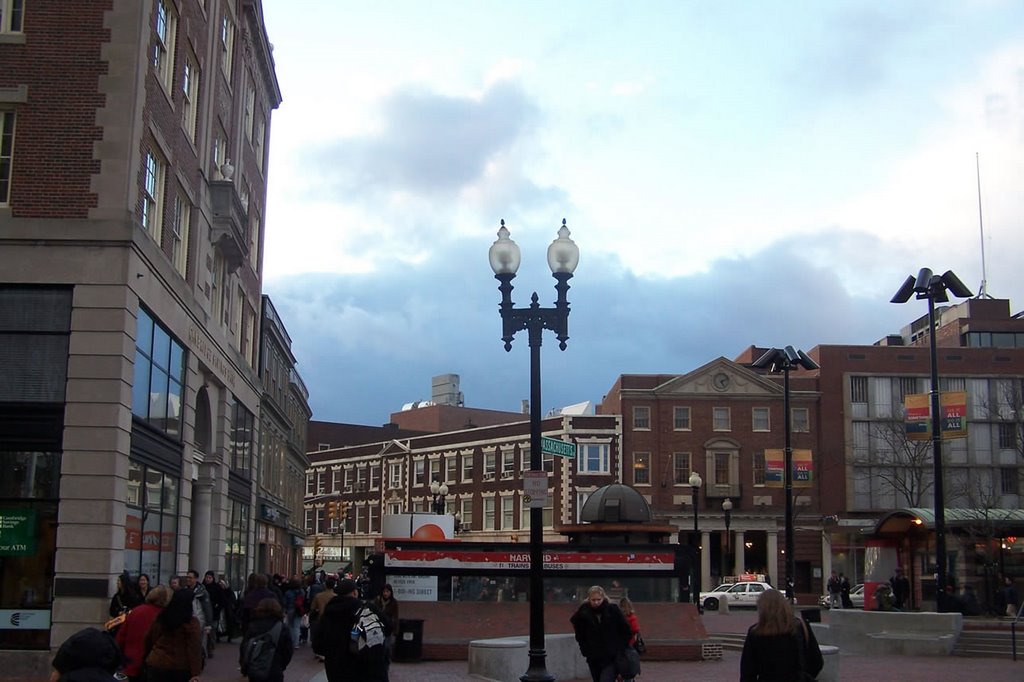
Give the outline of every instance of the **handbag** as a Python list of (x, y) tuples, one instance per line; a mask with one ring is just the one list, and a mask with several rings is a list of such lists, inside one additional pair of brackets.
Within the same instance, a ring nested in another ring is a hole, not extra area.
[(642, 654), (646, 653), (647, 649), (645, 642), (640, 632), (636, 632), (635, 639), (633, 647), (638, 654)]
[(641, 670), (640, 657), (638, 651), (632, 647), (627, 646), (616, 655), (615, 664), (618, 674), (625, 678), (633, 678), (640, 674)]

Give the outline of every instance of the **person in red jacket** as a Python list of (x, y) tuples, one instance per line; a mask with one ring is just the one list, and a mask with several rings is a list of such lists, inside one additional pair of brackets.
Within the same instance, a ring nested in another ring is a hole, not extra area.
[(144, 645), (145, 636), (153, 622), (170, 600), (171, 593), (167, 587), (161, 585), (153, 588), (147, 592), (145, 603), (133, 609), (116, 633), (116, 641), (125, 659), (125, 663), (122, 672), (133, 682), (141, 682), (143, 675)]
[(627, 597), (622, 597), (619, 603), (619, 606), (629, 625), (632, 634), (627, 646), (636, 647), (636, 638), (640, 631), (639, 622), (632, 603)]

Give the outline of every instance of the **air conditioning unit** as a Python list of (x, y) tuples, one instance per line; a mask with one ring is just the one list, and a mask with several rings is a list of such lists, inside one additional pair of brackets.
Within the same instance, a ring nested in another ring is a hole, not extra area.
[(495, 474), (493, 473), (485, 473), (483, 476), (483, 480), (487, 481), (491, 481), (495, 479)]

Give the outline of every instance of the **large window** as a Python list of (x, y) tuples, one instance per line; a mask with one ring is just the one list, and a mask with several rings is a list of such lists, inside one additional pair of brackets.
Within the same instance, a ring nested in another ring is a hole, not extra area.
[(691, 430), (691, 422), (690, 407), (675, 406), (673, 410), (673, 426), (674, 430)]
[(714, 455), (714, 477), (713, 482), (717, 485), (727, 485), (731, 483), (730, 478), (730, 453), (716, 452)]
[(23, 0), (0, 0), (0, 33), (18, 33), (22, 31), (22, 22), (24, 7)]
[(191, 211), (191, 204), (179, 193), (175, 198), (172, 228), (173, 239), (172, 256), (174, 267), (182, 277), (186, 277), (187, 267)]
[(611, 446), (607, 443), (579, 443), (579, 473), (610, 473), (609, 455)]
[(239, 591), (245, 588), (249, 522), (250, 512), (249, 505), (244, 501), (231, 498), (229, 502), (229, 514), (226, 540), (225, 545), (225, 575), (232, 589)]
[(515, 518), (514, 509), (514, 498), (510, 496), (501, 497), (501, 512), (502, 516), (501, 527), (502, 530), (513, 530)]
[(851, 402), (856, 403), (868, 403), (868, 381), (867, 377), (861, 376), (856, 376), (850, 378), (851, 394)]
[(156, 16), (156, 39), (153, 55), (153, 64), (162, 85), (170, 92), (173, 84), (173, 66), (177, 27), (177, 16), (173, 4), (168, 0), (158, 0)]
[(769, 408), (765, 407), (754, 407), (752, 410), (752, 430), (756, 432), (765, 432), (770, 431), (770, 417)]
[(501, 478), (512, 478), (515, 470), (515, 451), (513, 447), (509, 447), (502, 452), (502, 463)]
[(753, 475), (753, 484), (756, 486), (761, 486), (765, 485), (765, 477), (766, 467), (764, 451), (757, 451), (753, 453), (752, 467)]
[[(0, 206), (8, 206), (10, 199), (10, 191), (13, 161), (13, 150), (15, 115), (13, 111), (0, 111)], [(0, 0), (1, 4), (5, 0)]]
[(473, 509), (472, 498), (464, 498), (460, 500), (460, 521), (464, 530), (471, 530), (473, 525)]
[(687, 452), (677, 452), (673, 454), (673, 481), (674, 485), (689, 485), (689, 478), (691, 471), (691, 454)]
[(483, 498), (483, 530), (495, 530), (495, 501), (493, 497)]
[(730, 431), (731, 427), (730, 408), (726, 407), (713, 407), (713, 430), (718, 431)]
[(494, 478), (496, 471), (496, 453), (492, 451), (484, 454), (484, 479), (486, 480)]
[(473, 454), (462, 454), (462, 481), (471, 481), (473, 478)]
[(229, 84), (231, 81), (235, 33), (235, 27), (233, 22), (230, 17), (225, 15), (222, 19), (220, 36), (221, 66), (222, 71)]
[(810, 432), (809, 417), (809, 413), (808, 408), (791, 408), (791, 428), (793, 432)]
[(1018, 424), (1010, 422), (1003, 422), (998, 424), (998, 440), (1000, 449), (1012, 449), (1017, 447), (1017, 432)]
[(650, 408), (646, 406), (633, 406), (633, 428), (636, 430), (650, 430)]
[(196, 59), (191, 53), (187, 51), (184, 64), (182, 86), (182, 125), (189, 139), (194, 142), (196, 135), (196, 130), (199, 94), (200, 90), (200, 71)]
[(133, 393), (133, 414), (145, 420), (154, 427), (175, 438), (180, 437), (185, 359), (183, 346), (158, 322), (142, 307), (138, 310)]
[(144, 180), (141, 222), (143, 227), (157, 244), (161, 244), (163, 223), (164, 181), (166, 169), (165, 163), (154, 152), (150, 151), (145, 155), (144, 168)]
[(650, 485), (650, 452), (636, 452), (633, 457), (633, 482), (637, 485)]
[(178, 517), (179, 481), (177, 477), (132, 460), (129, 464), (127, 487), (124, 556), (124, 566), (134, 577), (144, 572), (149, 576), (152, 584), (165, 584), (176, 571), (175, 562)]
[(231, 467), (235, 472), (246, 476), (250, 475), (254, 435), (254, 415), (236, 398), (234, 404), (232, 424), (231, 453)]

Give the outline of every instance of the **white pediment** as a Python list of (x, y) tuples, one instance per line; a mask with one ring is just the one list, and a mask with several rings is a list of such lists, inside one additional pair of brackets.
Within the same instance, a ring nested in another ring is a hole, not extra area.
[(659, 395), (672, 395), (773, 396), (782, 395), (782, 386), (724, 357), (721, 357), (689, 373), (674, 378), (655, 388), (654, 392)]

